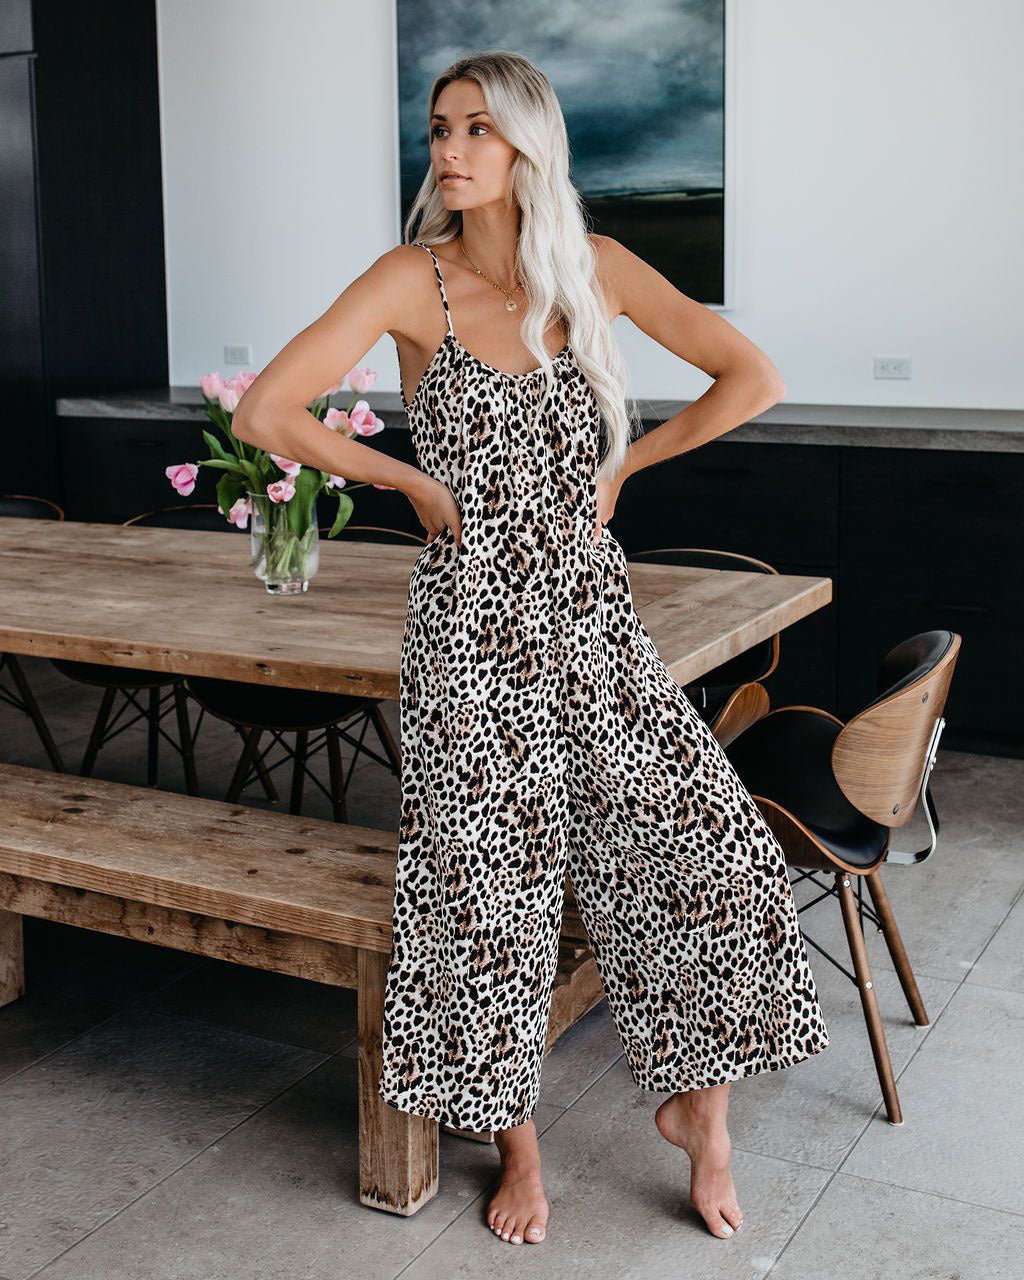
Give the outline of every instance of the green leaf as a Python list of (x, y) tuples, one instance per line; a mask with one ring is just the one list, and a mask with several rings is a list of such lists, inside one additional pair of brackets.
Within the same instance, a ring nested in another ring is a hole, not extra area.
[(226, 450), (224, 448), (213, 434), (203, 429), (203, 436), (214, 457), (227, 462), (237, 463), (237, 456), (233, 455)]
[(334, 523), (328, 533), (328, 538), (334, 538), (348, 522), (353, 512), (354, 504), (350, 496), (345, 492), (337, 490), (338, 510)]
[(216, 491), (220, 510), (226, 518), (231, 508), (239, 498), (245, 496), (243, 491), (245, 487), (241, 474), (235, 473), (226, 472), (217, 483)]
[(301, 536), (307, 529), (312, 519), (316, 498), (320, 488), (320, 472), (303, 466), (297, 476), (293, 477), (296, 492), (288, 504), (288, 515), (289, 527), (296, 536)]
[(211, 459), (199, 460), (196, 465), (210, 467), (216, 469), (229, 470), (238, 473), (241, 468), (241, 464), (237, 461), (233, 459), (229, 460), (225, 460), (218, 458)]

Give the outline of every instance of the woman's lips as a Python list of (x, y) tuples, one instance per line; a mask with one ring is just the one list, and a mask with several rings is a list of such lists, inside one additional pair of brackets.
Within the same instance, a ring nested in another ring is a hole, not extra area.
[(460, 182), (471, 180), (467, 177), (461, 176), (447, 175), (449, 176), (442, 176), (441, 183), (456, 184)]

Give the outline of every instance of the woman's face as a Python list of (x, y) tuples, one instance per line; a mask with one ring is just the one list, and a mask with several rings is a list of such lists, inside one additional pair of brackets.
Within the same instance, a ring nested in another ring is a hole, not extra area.
[[(434, 176), (446, 207), (461, 210), (505, 199), (511, 166), (517, 153), (516, 149), (499, 135), (489, 116), (481, 88), (475, 80), (462, 79), (449, 82), (438, 96), (430, 123), (431, 135), (430, 155)], [(464, 177), (445, 180), (442, 176), (448, 169)]]

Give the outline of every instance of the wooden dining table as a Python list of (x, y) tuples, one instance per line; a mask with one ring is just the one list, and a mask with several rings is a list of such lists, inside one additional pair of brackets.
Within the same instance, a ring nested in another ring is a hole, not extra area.
[[(399, 668), (410, 572), (421, 545), (358, 541), (344, 536), (319, 542), (320, 567), (305, 594), (272, 596), (252, 571), (248, 533), (0, 516), (0, 652), (83, 661), (394, 700), (399, 698)], [(684, 685), (831, 602), (833, 585), (828, 577), (708, 569), (651, 563), (629, 563), (630, 590), (638, 615), (675, 681)]]

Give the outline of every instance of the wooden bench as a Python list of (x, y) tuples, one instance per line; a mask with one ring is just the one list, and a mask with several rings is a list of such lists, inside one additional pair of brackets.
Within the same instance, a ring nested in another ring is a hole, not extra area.
[[(437, 1193), (438, 1183), (438, 1124), (386, 1105), (377, 1090), (381, 1061), (384, 983), (390, 953), (397, 833), (297, 816), (125, 784), (0, 763), (0, 1006), (25, 994), (22, 917), (28, 915), (347, 988), (357, 991), (359, 1124), (359, 1200), (367, 1205), (404, 1215), (412, 1214)], [(602, 998), (603, 992), (582, 924), (569, 895), (549, 1023), (547, 1050), (567, 1027)]]

